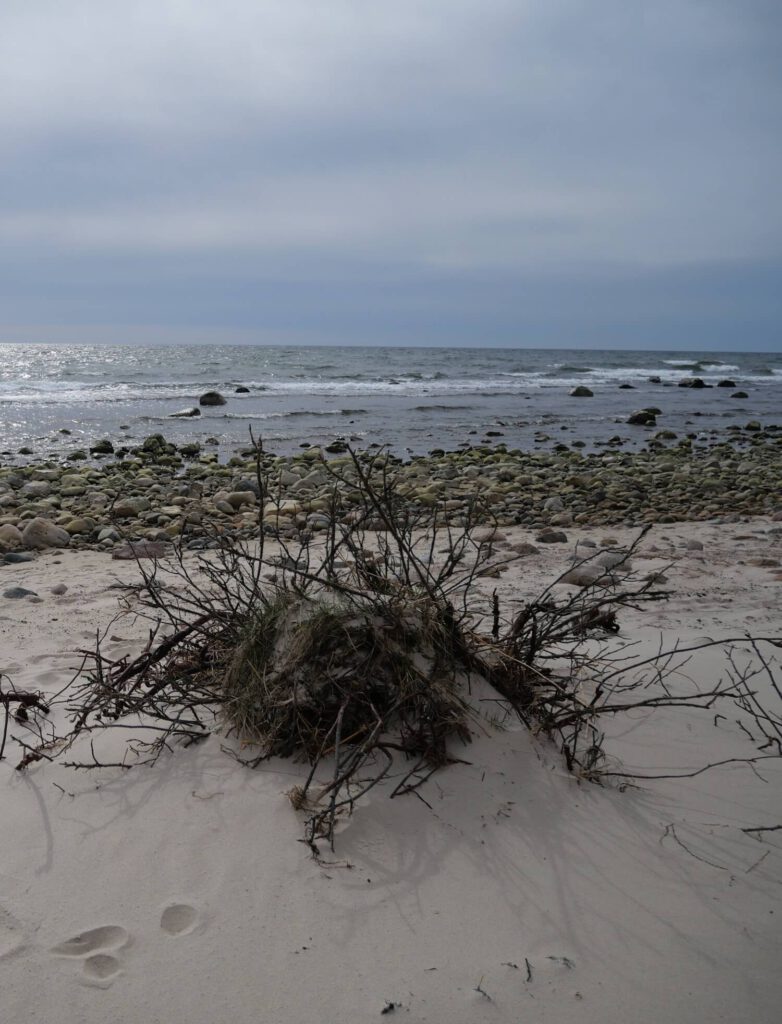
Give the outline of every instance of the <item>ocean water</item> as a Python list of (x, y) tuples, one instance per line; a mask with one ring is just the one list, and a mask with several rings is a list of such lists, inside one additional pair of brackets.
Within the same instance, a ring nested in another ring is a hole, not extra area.
[[(705, 436), (754, 418), (768, 424), (782, 420), (782, 354), (507, 349), (212, 346), (105, 346), (0, 344), (0, 447), (5, 461), (13, 461), (20, 447), (31, 447), (36, 457), (62, 454), (105, 437), (129, 445), (156, 431), (177, 442), (217, 437), (224, 456), (248, 443), (250, 428), (268, 449), (284, 455), (304, 444), (322, 444), (343, 437), (357, 445), (384, 444), (403, 455), (482, 441), (491, 430), (493, 440), (513, 447), (540, 448), (581, 439), (590, 448), (619, 434), (631, 448), (647, 441), (650, 431), (625, 424), (630, 411), (652, 405), (662, 410), (657, 427)], [(172, 413), (197, 404), (201, 392), (217, 389), (228, 399), (226, 406), (204, 409), (197, 419), (171, 419)], [(713, 384), (729, 377), (749, 398), (732, 399), (733, 387), (693, 390), (676, 387), (680, 379), (696, 375)], [(570, 398), (569, 391), (581, 383), (593, 389), (594, 398)], [(249, 388), (249, 394), (235, 394), (238, 384)]]

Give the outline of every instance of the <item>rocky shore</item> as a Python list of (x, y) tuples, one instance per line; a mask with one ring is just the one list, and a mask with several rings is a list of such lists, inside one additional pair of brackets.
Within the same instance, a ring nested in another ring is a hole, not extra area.
[[(258, 483), (255, 454), (248, 450), (221, 464), (215, 451), (205, 451), (197, 444), (174, 445), (156, 433), (118, 459), (107, 440), (93, 446), (91, 463), (41, 462), (22, 467), (0, 465), (0, 553), (8, 562), (29, 557), (24, 552), (52, 547), (93, 548), (134, 556), (128, 542), (146, 542), (148, 552), (160, 554), (173, 542), (194, 550), (217, 544), (216, 535), (247, 537), (256, 533), (260, 516), (266, 531), (289, 537), (307, 536), (328, 527), (333, 507), (340, 518), (351, 515), (359, 498), (349, 454), (309, 447), (292, 456), (260, 455), (260, 467), (268, 486), (263, 495)], [(504, 445), (473, 447), (451, 452), (438, 451), (404, 462), (387, 453), (373, 454), (377, 465), (384, 464), (397, 480), (398, 493), (412, 510), (441, 510), (458, 523), (478, 498), (487, 519), (503, 525), (517, 524), (543, 531), (549, 539), (566, 539), (560, 532), (569, 526), (659, 523), (707, 520), (733, 522), (758, 514), (782, 520), (782, 429), (751, 424), (704, 445), (685, 438), (666, 445), (660, 437), (642, 451), (624, 452), (610, 447), (596, 454), (563, 445), (550, 452), (509, 451)]]

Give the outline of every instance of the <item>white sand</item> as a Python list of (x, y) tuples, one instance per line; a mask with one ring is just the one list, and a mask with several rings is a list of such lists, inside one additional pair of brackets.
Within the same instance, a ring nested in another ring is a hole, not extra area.
[[(782, 1008), (782, 832), (755, 838), (740, 829), (782, 822), (782, 762), (764, 762), (761, 781), (746, 767), (728, 766), (693, 779), (650, 783), (622, 792), (579, 783), (567, 774), (556, 750), (517, 727), (479, 737), (461, 752), (470, 763), (441, 771), (422, 792), (432, 809), (412, 796), (391, 801), (378, 789), (339, 833), (335, 867), (319, 866), (299, 840), (303, 823), (283, 794), (302, 774), (302, 766), (277, 762), (253, 773), (221, 753), (219, 737), (164, 758), (153, 768), (76, 773), (58, 765), (39, 764), (15, 773), (15, 750), (0, 765), (0, 1021), (62, 1024), (344, 1022), (377, 1020), (388, 1001), (398, 1004), (388, 1019), (437, 1022), (639, 1022), (777, 1022)], [(729, 526), (659, 526), (644, 543), (682, 557), (670, 576), (674, 599), (623, 618), (623, 637), (644, 639), (781, 633), (779, 571), (741, 563), (759, 556), (780, 556), (782, 541), (765, 521)], [(133, 578), (137, 569), (96, 552), (45, 554), (31, 565), (0, 568), (2, 589), (20, 582), (45, 598), (40, 604), (0, 599), (0, 668), (18, 687), (53, 691), (63, 685), (76, 648), (88, 644), (116, 611), (115, 577)], [(715, 728), (708, 716), (669, 712), (615, 724), (609, 749), (631, 767), (687, 769), (709, 760), (752, 754), (748, 739), (730, 721)], [(484, 584), (498, 589), (505, 607), (533, 596), (564, 564), (571, 547), (552, 545)], [(125, 619), (109, 629), (114, 653), (132, 649), (144, 628)], [(689, 665), (690, 674), (708, 687), (720, 659), (710, 652)], [(567, 531), (574, 538), (627, 537), (623, 531)], [(697, 536), (705, 551), (685, 551), (683, 542)], [(48, 592), (61, 581), (70, 587), (62, 598)], [(640, 568), (659, 566), (652, 553)]]

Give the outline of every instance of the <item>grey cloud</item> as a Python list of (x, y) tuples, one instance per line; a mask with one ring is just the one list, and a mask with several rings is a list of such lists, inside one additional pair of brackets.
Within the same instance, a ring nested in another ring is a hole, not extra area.
[[(529, 329), (566, 341), (581, 319), (584, 336), (631, 329), (652, 335), (641, 322), (651, 309), (666, 332), (709, 346), (721, 298), (702, 283), (724, 286), (728, 267), (736, 281), (726, 323), (753, 323), (768, 343), (769, 267), (778, 266), (782, 237), (779, 38), (782, 21), (774, 3), (680, 0), (648, 5), (577, 0), (403, 0), (383, 5), (343, 0), (318, 5), (294, 0), (229, 0), (217, 6), (184, 0), (6, 3), (0, 13), (0, 236), (7, 264), (0, 294), (10, 323), (73, 323), (136, 324), (143, 308), (148, 324), (222, 323), (226, 328), (315, 332), (368, 332), (373, 309), (387, 318), (376, 337), (414, 330), (447, 340), (458, 329), (510, 339)], [(335, 273), (353, 282), (353, 298), (332, 289)]]

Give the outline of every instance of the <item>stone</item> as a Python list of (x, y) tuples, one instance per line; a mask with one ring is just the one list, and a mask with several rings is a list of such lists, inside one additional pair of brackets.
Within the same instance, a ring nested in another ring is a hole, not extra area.
[(25, 547), (37, 549), (43, 549), (51, 547), (64, 547), (70, 544), (70, 535), (65, 530), (46, 519), (41, 517), (36, 517), (29, 521), (22, 532), (22, 540)]
[(190, 407), (170, 414), (170, 418), (187, 418), (198, 417), (202, 414), (198, 407)]
[(745, 425), (745, 430), (751, 432), (757, 432), (761, 431), (762, 427), (759, 421), (755, 420), (751, 420)]
[(56, 585), (51, 588), (51, 593), (57, 596), (64, 595), (68, 589), (67, 585), (61, 583)]
[(250, 393), (250, 389), (243, 385), (238, 385), (235, 389), (235, 394), (246, 394)]
[(544, 510), (551, 512), (563, 512), (565, 507), (564, 503), (558, 495), (554, 495), (545, 500), (543, 504)]
[(121, 499), (114, 504), (113, 509), (114, 515), (120, 518), (132, 518), (138, 516), (140, 512), (148, 511), (151, 507), (148, 499), (141, 496)]
[(563, 531), (546, 528), (540, 534), (536, 536), (536, 541), (543, 543), (566, 543), (568, 539), (566, 534)]
[(81, 534), (91, 534), (95, 527), (95, 521), (88, 517), (77, 517), (65, 524), (65, 529), (70, 535)]
[(491, 526), (489, 527), (480, 527), (472, 531), (471, 535), (472, 539), (478, 543), (497, 543), (505, 540), (506, 536), (495, 527)]
[(718, 382), (716, 386), (719, 388), (733, 388), (737, 386), (733, 380), (725, 379)]
[(606, 568), (611, 569), (621, 566), (623, 570), (625, 569), (629, 571), (632, 567), (626, 553), (618, 550), (603, 551), (597, 556), (596, 561), (598, 564)]
[(580, 385), (573, 388), (568, 394), (572, 397), (593, 397), (594, 395), (593, 391), (590, 388)]
[(707, 387), (706, 383), (701, 378), (695, 377), (685, 378), (678, 382), (678, 386), (681, 388), (702, 389)]
[(5, 564), (16, 564), (34, 561), (34, 556), (28, 552), (6, 552), (2, 559)]
[(218, 391), (207, 391), (199, 397), (199, 405), (208, 407), (225, 405), (227, 401)]
[(127, 543), (112, 552), (112, 558), (116, 560), (153, 559), (164, 557), (169, 549), (169, 544), (160, 540), (145, 540)]
[(619, 385), (619, 389), (624, 390), (634, 390), (635, 386), (631, 384), (627, 383), (623, 383)]
[(94, 455), (106, 455), (114, 453), (114, 447), (112, 443), (109, 439), (101, 439), (90, 447), (90, 453)]
[(630, 415), (627, 420), (627, 423), (632, 425), (651, 426), (656, 425), (656, 415), (648, 410), (638, 410)]
[(685, 546), (686, 550), (697, 551), (702, 551), (704, 547), (702, 542), (698, 540), (693, 538), (686, 541)]
[(22, 546), (23, 540), (21, 531), (12, 524), (8, 523), (0, 526), (0, 547), (9, 548), (14, 548)]
[(15, 586), (8, 589), (3, 592), (3, 597), (10, 599), (22, 599), (28, 597), (38, 597), (37, 593), (20, 586)]
[(746, 399), (749, 397), (747, 392), (740, 390), (733, 393), (730, 397), (736, 399)]
[(257, 501), (256, 494), (250, 489), (231, 492), (227, 494), (225, 499), (235, 510), (244, 505), (255, 505)]
[(26, 497), (39, 498), (48, 496), (51, 492), (51, 486), (49, 482), (40, 480), (32, 480), (23, 485), (20, 493)]
[(570, 570), (559, 579), (558, 583), (573, 585), (581, 587), (593, 586), (604, 580), (606, 584), (610, 581), (610, 576), (606, 574), (605, 569), (592, 564), (586, 563)]

